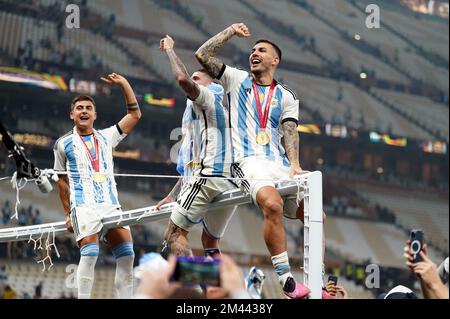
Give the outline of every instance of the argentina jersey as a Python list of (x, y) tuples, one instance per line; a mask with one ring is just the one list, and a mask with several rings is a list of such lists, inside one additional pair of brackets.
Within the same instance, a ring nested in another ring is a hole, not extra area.
[(230, 169), (232, 161), (230, 146), (230, 139), (227, 110), (223, 105), (223, 87), (217, 84), (213, 84), (207, 87), (199, 85), (200, 93), (193, 103), (193, 110), (197, 118), (200, 131), (201, 140), (199, 157), (200, 161), (198, 169), (198, 173), (202, 176), (220, 176), (231, 177)]
[(183, 115), (182, 122), (182, 132), (183, 138), (181, 146), (178, 154), (177, 167), (177, 172), (182, 176), (188, 177), (192, 175), (192, 171), (199, 162), (199, 157), (201, 142), (201, 134), (200, 129), (199, 122), (195, 113), (192, 106), (193, 104), (191, 100), (187, 100), (186, 107)]
[(89, 146), (96, 144), (93, 135), (86, 137), (82, 137), (74, 131), (68, 133), (56, 141), (54, 148), (54, 155), (55, 159), (54, 168), (56, 172), (68, 171), (70, 202), (70, 208), (101, 204), (108, 204), (120, 207), (116, 185), (113, 175), (114, 171), (112, 155), (112, 150), (126, 135), (122, 133), (119, 127), (116, 125), (109, 128), (94, 132), (99, 145), (98, 150), (99, 170), (103, 178), (96, 181), (93, 177), (95, 173), (87, 153), (91, 151)]
[[(270, 142), (265, 145), (261, 145), (257, 143), (257, 136), (260, 129), (260, 123), (255, 95), (253, 91), (253, 79), (250, 73), (226, 65), (224, 72), (219, 79), (225, 86), (229, 108), (233, 157), (233, 162), (238, 162), (244, 158), (253, 156), (257, 157), (261, 157), (285, 166), (290, 166), (287, 156), (281, 142), (283, 135), (282, 124), (286, 121), (293, 121), (298, 123), (299, 111), (299, 102), (294, 92), (285, 86), (277, 82), (274, 89), (273, 96), (270, 102), (270, 109), (265, 131), (269, 134)], [(264, 110), (269, 95), (270, 85), (265, 86), (257, 85), (258, 93), (262, 108)]]

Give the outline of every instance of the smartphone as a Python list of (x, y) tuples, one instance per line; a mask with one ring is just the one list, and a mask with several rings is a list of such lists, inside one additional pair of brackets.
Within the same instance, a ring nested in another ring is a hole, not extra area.
[(206, 248), (204, 249), (205, 257), (209, 257), (216, 258), (220, 256), (220, 249), (218, 248)]
[(330, 281), (334, 283), (335, 287), (336, 286), (338, 281), (338, 277), (333, 275), (330, 275), (328, 278), (328, 282), (330, 282)]
[(422, 261), (422, 257), (420, 255), (421, 250), (422, 250), (424, 238), (424, 234), (422, 230), (420, 229), (416, 229), (411, 231), (410, 240), (411, 241), (410, 246), (410, 253), (412, 254), (413, 258), (413, 263), (416, 263)]
[(183, 284), (185, 286), (196, 286), (194, 285), (211, 286), (220, 287), (220, 259), (215, 259), (211, 260), (210, 258), (202, 257), (197, 257), (179, 256), (177, 259), (177, 264), (172, 279)]

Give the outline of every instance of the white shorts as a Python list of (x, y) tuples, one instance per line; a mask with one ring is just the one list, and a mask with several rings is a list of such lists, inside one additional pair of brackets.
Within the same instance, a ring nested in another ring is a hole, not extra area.
[(178, 227), (188, 231), (196, 224), (202, 223), (206, 232), (214, 238), (219, 239), (222, 237), (228, 224), (237, 207), (231, 207), (217, 208), (213, 210), (209, 210), (210, 204), (217, 196), (227, 191), (238, 188), (231, 181), (220, 179), (207, 179), (195, 176), (191, 178), (184, 183), (179, 196), (177, 200), (177, 204), (173, 210), (170, 217), (171, 221)]
[[(121, 208), (122, 207), (108, 204), (100, 204), (93, 206), (88, 206), (74, 207), (71, 212), (70, 216), (74, 233), (76, 237), (77, 242), (86, 237), (95, 234), (99, 233), (103, 228), (102, 219), (118, 213), (122, 212)], [(129, 226), (119, 227), (120, 228), (124, 228), (130, 230)], [(99, 234), (101, 236), (107, 234)]]
[[(276, 187), (276, 181), (282, 181), (289, 180), (290, 167), (284, 166), (260, 157), (247, 157), (234, 163), (232, 167), (233, 176), (236, 178), (236, 182), (244, 193), (250, 194), (254, 204), (257, 205), (256, 195), (261, 188), (269, 186)], [(293, 194), (284, 197), (283, 213), (286, 218), (296, 219), (297, 206), (297, 194)], [(300, 196), (301, 200), (305, 196), (301, 192)]]

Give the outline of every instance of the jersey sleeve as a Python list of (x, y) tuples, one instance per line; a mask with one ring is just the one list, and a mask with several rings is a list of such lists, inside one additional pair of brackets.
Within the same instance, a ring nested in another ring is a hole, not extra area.
[(225, 89), (226, 94), (227, 93), (234, 89), (242, 83), (249, 75), (247, 71), (242, 70), (235, 68), (229, 66), (224, 64), (224, 66), (221, 72), (217, 78), (223, 85)]
[(209, 108), (214, 107), (215, 103), (215, 96), (213, 92), (206, 87), (205, 86), (199, 85), (200, 93), (198, 97), (193, 101), (194, 106), (200, 109), (201, 110), (206, 110)]
[(292, 121), (298, 124), (299, 118), (299, 101), (295, 92), (290, 89), (285, 88), (284, 86), (285, 92), (285, 96), (282, 103), (282, 109), (281, 122), (283, 123), (288, 121)]
[(113, 148), (115, 148), (127, 135), (123, 133), (118, 124), (117, 124), (103, 130), (98, 131), (106, 138)]
[(54, 164), (53, 168), (57, 173), (58, 171), (62, 172), (66, 170), (66, 160), (67, 160), (64, 149), (64, 146), (61, 139), (58, 139), (55, 144), (53, 149), (54, 155)]

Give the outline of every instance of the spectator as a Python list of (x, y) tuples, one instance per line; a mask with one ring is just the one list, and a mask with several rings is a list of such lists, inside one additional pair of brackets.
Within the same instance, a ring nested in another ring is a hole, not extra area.
[(355, 269), (355, 283), (359, 285), (363, 285), (364, 284), (364, 280), (366, 275), (365, 271), (365, 267), (361, 265), (357, 265)]
[(27, 225), (27, 220), (28, 222), (27, 215), (27, 210), (26, 212), (25, 208), (21, 208), (18, 213), (18, 222), (19, 226), (23, 226)]
[(341, 286), (337, 285), (332, 281), (329, 281), (326, 285), (325, 289), (329, 294), (331, 296), (335, 299), (349, 299), (349, 295), (347, 291)]
[(447, 288), (448, 290), (449, 280), (449, 257), (447, 257), (441, 264), (438, 268), (439, 278), (440, 276), (441, 280), (443, 283)]
[(400, 285), (399, 285), (390, 290), (388, 293), (383, 293), (378, 296), (377, 295), (377, 299), (417, 299), (417, 297), (412, 290), (404, 286)]
[[(406, 264), (416, 275), (419, 278), (423, 294), (425, 299), (449, 299), (449, 292), (448, 287), (444, 285), (440, 276), (436, 265), (427, 255), (427, 247), (425, 243), (420, 252), (420, 254), (422, 261), (415, 263), (413, 261), (413, 255), (410, 250), (410, 242), (408, 239), (407, 244), (404, 248), (404, 256), (407, 260)], [(441, 272), (445, 273), (445, 262), (444, 260), (443, 271)], [(448, 269), (448, 257), (447, 259), (447, 271)]]
[(255, 267), (252, 267), (249, 272), (245, 280), (246, 285), (248, 293), (252, 299), (263, 299), (262, 293), (262, 289), (265, 279), (265, 275), (262, 270)]
[(42, 222), (40, 214), (40, 211), (37, 207), (35, 210), (35, 213), (32, 219), (32, 224), (35, 225), (41, 224)]
[(7, 224), (9, 222), (11, 215), (12, 210), (11, 209), (9, 200), (6, 200), (6, 201), (3, 208), (2, 207), (3, 220), (3, 224)]
[(354, 275), (354, 265), (350, 263), (346, 263), (345, 268), (345, 275), (347, 280), (352, 280)]
[(52, 50), (49, 55), (49, 62), (57, 64), (59, 64), (61, 63), (62, 57), (61, 53), (59, 51), (55, 49), (56, 50)]
[[(160, 266), (157, 270), (153, 269), (149, 271), (144, 270), (141, 275), (141, 282), (138, 288), (137, 298), (146, 298), (163, 299), (175, 296), (179, 297), (179, 294), (174, 294), (181, 288), (181, 284), (177, 282), (171, 282), (170, 280), (175, 269), (176, 265), (176, 258), (173, 256), (169, 256), (168, 264)], [(245, 288), (244, 279), (239, 268), (228, 255), (221, 254), (220, 277), (220, 281), (224, 290), (224, 296), (227, 295), (234, 299), (243, 298), (247, 299), (250, 298)]]
[(343, 100), (343, 89), (341, 85), (339, 83), (337, 91), (337, 95), (336, 100), (339, 102)]
[(8, 285), (7, 284), (3, 292), (3, 299), (16, 299), (17, 297), (17, 293)]
[(43, 282), (41, 281), (35, 288), (35, 299), (41, 299), (42, 297), (42, 292)]

